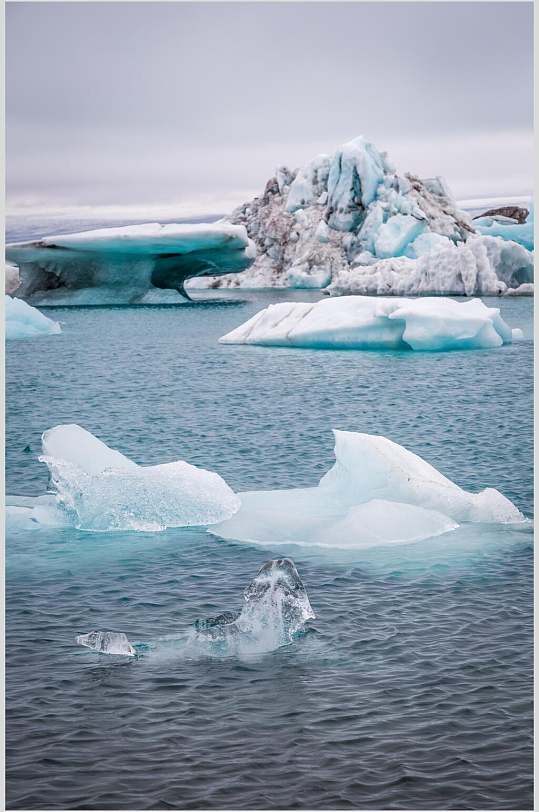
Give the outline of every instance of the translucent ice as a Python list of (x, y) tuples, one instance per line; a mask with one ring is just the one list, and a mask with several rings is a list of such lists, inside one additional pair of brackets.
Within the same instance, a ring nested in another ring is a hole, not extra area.
[(196, 622), (194, 642), (204, 648), (229, 654), (236, 653), (256, 653), (273, 650), (292, 641), (304, 628), (306, 621), (315, 617), (307, 593), (293, 561), (287, 558), (269, 560), (262, 566), (256, 577), (245, 590), (242, 610), (236, 613), (227, 612), (213, 619)]
[(59, 324), (44, 315), (38, 310), (19, 298), (13, 298), (5, 294), (5, 331), (6, 339), (23, 339), (41, 336), (57, 334), (61, 332), (61, 328)]
[(415, 240), (424, 231), (427, 226), (427, 218), (419, 219), (407, 214), (395, 214), (379, 227), (374, 243), (374, 250), (377, 257), (382, 258), (401, 256), (404, 252), (407, 246)]
[(11, 518), (19, 524), (24, 521), (27, 526), (66, 524), (85, 530), (98, 531), (130, 530), (153, 531), (174, 527), (211, 524), (229, 517), (239, 508), (239, 499), (219, 475), (181, 461), (149, 466), (141, 466), (106, 445), (78, 425), (62, 425), (45, 432), (42, 439), (44, 453), (39, 459), (48, 465), (53, 493), (43, 505), (29, 505), (11, 504)]
[(313, 545), (332, 548), (366, 548), (383, 544), (412, 542), (440, 535), (456, 528), (460, 522), (521, 522), (524, 518), (515, 506), (498, 491), (488, 488), (477, 494), (467, 492), (448, 479), (421, 458), (385, 437), (352, 432), (335, 431), (335, 464), (321, 480), (317, 487), (274, 491), (255, 491), (241, 494), (242, 506), (234, 517), (212, 528), (211, 532), (225, 538), (268, 544), (287, 544)]
[(86, 634), (80, 635), (76, 637), (76, 644), (87, 647), (100, 653), (112, 655), (135, 656), (136, 652), (124, 633), (116, 632), (111, 632), (93, 631)]
[(443, 297), (413, 299), (349, 296), (335, 299), (324, 299), (315, 303), (285, 302), (271, 305), (220, 339), (220, 343), (335, 349), (393, 349), (438, 350), (493, 348), (512, 341), (512, 331), (500, 316), (499, 309), (487, 307), (481, 300), (477, 299), (462, 303)]

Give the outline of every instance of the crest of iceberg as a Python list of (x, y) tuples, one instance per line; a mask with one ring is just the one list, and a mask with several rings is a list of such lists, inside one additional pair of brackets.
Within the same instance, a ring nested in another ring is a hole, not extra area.
[(105, 444), (81, 427), (74, 424), (57, 426), (45, 432), (42, 437), (43, 454), (39, 458), (49, 468), (51, 493), (45, 504), (22, 505), (15, 500), (8, 509), (8, 517), (18, 523), (25, 522), (26, 526), (67, 525), (90, 531), (118, 531), (122, 530), (157, 531), (172, 527), (213, 524), (231, 516), (239, 508), (239, 499), (219, 475), (181, 461), (149, 466), (141, 466)]
[(417, 299), (379, 298), (363, 296), (349, 296), (335, 299), (324, 299), (315, 303), (287, 302), (272, 304), (220, 339), (220, 343), (309, 348), (340, 349), (445, 350), (495, 348), (521, 337), (520, 329), (512, 331), (501, 317), (499, 309), (487, 307), (479, 298), (462, 303), (442, 297)]
[(34, 307), (31, 306), (21, 299), (13, 298), (9, 295), (5, 295), (5, 335), (7, 340), (32, 338), (41, 336), (58, 334), (62, 331), (60, 325), (55, 321), (47, 317)]
[[(257, 256), (251, 267), (239, 275), (192, 280), (193, 287), (273, 287), (328, 288), (333, 296), (351, 292), (370, 294), (412, 295), (423, 294), (497, 295), (533, 282), (533, 263), (530, 225), (472, 221), (468, 213), (459, 209), (445, 181), (440, 177), (422, 179), (410, 173), (399, 174), (382, 151), (360, 135), (341, 146), (331, 155), (320, 154), (296, 172), (281, 166), (267, 183), (263, 194), (237, 208), (229, 217), (230, 222), (244, 226), (256, 246)], [(502, 257), (486, 239), (507, 243), (512, 248)]]
[(346, 549), (362, 549), (383, 544), (416, 542), (452, 531), (462, 522), (510, 523), (523, 521), (524, 517), (516, 507), (497, 490), (488, 488), (476, 494), (465, 491), (418, 456), (385, 437), (345, 431), (335, 431), (335, 464), (322, 478), (317, 487), (283, 490), (246, 492), (241, 494), (241, 508), (234, 517), (212, 528), (211, 532), (224, 538), (267, 544), (295, 544)]
[(184, 282), (190, 277), (208, 274), (235, 273), (249, 267), (257, 253), (243, 226), (225, 222), (191, 224), (161, 224), (157, 223), (101, 229), (79, 233), (53, 236), (27, 243), (14, 243), (6, 247), (6, 257), (19, 268), (19, 285), (16, 290), (18, 296), (35, 304), (48, 305), (137, 304), (181, 303), (185, 301)]
[(209, 649), (223, 650), (227, 653), (256, 653), (273, 650), (283, 645), (291, 643), (296, 636), (303, 631), (306, 621), (315, 618), (307, 593), (293, 561), (287, 557), (268, 561), (262, 566), (255, 578), (245, 590), (242, 610), (236, 613), (228, 612), (210, 620), (196, 621), (195, 626), (195, 642)]
[(76, 637), (76, 644), (89, 648), (100, 653), (112, 655), (127, 656), (136, 656), (136, 651), (124, 633), (114, 632), (109, 632), (94, 631)]

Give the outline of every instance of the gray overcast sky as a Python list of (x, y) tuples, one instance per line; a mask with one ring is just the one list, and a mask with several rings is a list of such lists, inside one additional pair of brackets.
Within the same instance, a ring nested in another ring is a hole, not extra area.
[(341, 143), (361, 133), (390, 154), (399, 169), (425, 175), (444, 174), (459, 197), (530, 192), (532, 183), (532, 3), (506, 3), (35, 3), (7, 4), (7, 173), (9, 210), (49, 210), (70, 206), (138, 207), (145, 211), (158, 204), (173, 206), (179, 214), (225, 211), (261, 189), (277, 164), (302, 165), (319, 152), (331, 152)]

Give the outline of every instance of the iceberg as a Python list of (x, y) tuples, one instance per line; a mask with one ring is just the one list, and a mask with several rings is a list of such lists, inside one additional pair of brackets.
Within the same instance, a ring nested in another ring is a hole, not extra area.
[(209, 274), (216, 275), (244, 270), (252, 263), (256, 255), (255, 245), (248, 237), (244, 226), (221, 221), (216, 223), (182, 224), (164, 225), (157, 223), (111, 228), (47, 237), (38, 241), (10, 244), (5, 248), (8, 260), (18, 266), (20, 282), (16, 290), (17, 296), (37, 305), (83, 305), (181, 303), (188, 297), (183, 286), (189, 277)]
[(124, 633), (114, 632), (109, 632), (95, 631), (76, 636), (76, 644), (86, 647), (103, 654), (132, 657), (136, 655), (136, 651)]
[(476, 494), (463, 490), (420, 457), (385, 437), (346, 431), (335, 431), (335, 464), (322, 478), (317, 487), (282, 490), (241, 492), (241, 508), (232, 518), (211, 528), (211, 532), (223, 538), (263, 544), (293, 544), (345, 549), (361, 549), (388, 544), (416, 542), (452, 531), (462, 522), (511, 523), (524, 521), (524, 517), (513, 503), (496, 490), (488, 488)]
[(293, 561), (287, 557), (268, 561), (262, 566), (255, 578), (245, 590), (242, 609), (238, 612), (226, 612), (212, 619), (195, 621), (193, 643), (207, 653), (262, 653), (290, 643), (304, 630), (306, 621), (315, 618), (306, 590)]
[(42, 336), (60, 334), (61, 330), (60, 324), (44, 315), (38, 310), (20, 299), (13, 298), (6, 294), (5, 299), (5, 335), (7, 340), (32, 338)]
[(521, 337), (520, 331), (513, 331), (501, 318), (499, 309), (487, 307), (479, 298), (460, 303), (451, 299), (434, 297), (411, 299), (391, 297), (345, 296), (341, 298), (327, 298), (315, 303), (287, 302), (273, 304), (260, 311), (246, 322), (219, 339), (220, 343), (304, 348), (369, 350), (376, 349), (431, 351), (492, 348), (499, 347)]
[(141, 466), (105, 444), (81, 427), (75, 424), (57, 426), (45, 432), (42, 438), (43, 453), (39, 458), (49, 468), (51, 493), (40, 502), (22, 503), (16, 499), (8, 501), (8, 519), (25, 527), (70, 526), (94, 532), (125, 531), (159, 531), (171, 527), (209, 525), (229, 517), (239, 508), (239, 499), (219, 475), (181, 461), (149, 466)]
[[(468, 213), (459, 209), (443, 177), (422, 179), (410, 173), (400, 174), (391, 164), (387, 155), (362, 136), (343, 144), (331, 155), (318, 155), (304, 167), (294, 171), (281, 167), (267, 183), (263, 194), (237, 208), (227, 219), (232, 223), (243, 225), (256, 246), (257, 256), (251, 267), (239, 274), (193, 280), (192, 286), (259, 288), (267, 287), (334, 288), (336, 283), (343, 286), (348, 274), (354, 275), (375, 262), (404, 257), (414, 261), (446, 249), (448, 255), (436, 264), (433, 272), (420, 274), (417, 290), (408, 282), (411, 264), (404, 261), (393, 265), (394, 275), (404, 274), (405, 280), (394, 283), (402, 295), (417, 293), (475, 295), (482, 292), (478, 274), (465, 287), (451, 268), (464, 257), (448, 254), (479, 236)], [(491, 269), (492, 283), (488, 292), (500, 292), (495, 269)], [(378, 293), (375, 279), (365, 292)], [(532, 267), (531, 257), (528, 251), (527, 266)], [(503, 283), (515, 288), (520, 282)]]

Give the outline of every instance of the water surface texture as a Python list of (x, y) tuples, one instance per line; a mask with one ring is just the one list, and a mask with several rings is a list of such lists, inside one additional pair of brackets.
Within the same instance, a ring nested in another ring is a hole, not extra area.
[[(7, 799), (9, 808), (106, 809), (529, 809), (532, 805), (532, 540), (530, 527), (506, 528), (481, 525), (414, 545), (337, 555), (306, 548), (269, 548), (220, 540), (200, 528), (136, 534), (48, 530), (11, 532), (7, 540)], [(47, 314), (62, 323), (62, 335), (9, 343), (7, 353), (7, 493), (37, 496), (47, 488), (46, 467), (38, 462), (41, 432), (59, 423), (76, 422), (139, 463), (154, 464), (182, 458), (219, 473), (236, 490), (314, 485), (332, 463), (332, 428), (383, 434), (419, 454), (466, 490), (497, 487), (529, 517), (532, 509), (532, 299), (490, 300), (511, 326), (523, 328), (527, 340), (495, 350), (440, 353), (325, 351), (218, 345), (217, 339), (274, 300), (318, 298), (309, 292), (203, 293), (211, 302), (180, 307), (47, 309)], [(99, 655), (74, 645), (75, 635), (95, 629), (124, 631), (135, 642), (184, 631), (197, 619), (240, 608), (242, 592), (265, 560), (286, 553), (293, 556), (317, 616), (304, 638), (269, 654), (242, 658), (185, 657), (180, 650), (128, 661)]]

